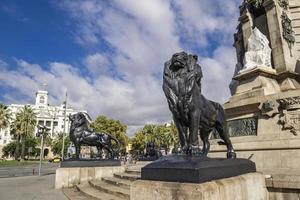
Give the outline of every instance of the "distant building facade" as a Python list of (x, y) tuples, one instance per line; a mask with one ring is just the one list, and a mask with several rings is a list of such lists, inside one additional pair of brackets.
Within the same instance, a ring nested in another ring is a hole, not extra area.
[[(30, 104), (15, 104), (7, 105), (12, 115), (12, 122), (16, 118), (16, 114), (22, 110), (26, 106), (30, 106), (36, 114), (37, 118), (37, 124), (46, 126), (50, 129), (49, 132), (49, 136), (54, 139), (58, 134), (63, 133), (69, 133), (70, 124), (68, 116), (79, 112), (86, 112), (85, 110), (81, 110), (75, 109), (68, 107), (65, 110), (65, 105), (64, 101), (61, 105), (56, 106), (52, 106), (48, 104), (48, 92), (43, 90), (39, 90), (36, 94), (36, 99), (34, 105)], [(0, 158), (2, 155), (2, 149), (6, 144), (10, 143), (13, 139), (10, 133), (10, 126), (5, 129), (0, 129)], [(36, 127), (35, 136), (38, 131)], [(65, 115), (66, 117), (66, 123), (65, 120)]]

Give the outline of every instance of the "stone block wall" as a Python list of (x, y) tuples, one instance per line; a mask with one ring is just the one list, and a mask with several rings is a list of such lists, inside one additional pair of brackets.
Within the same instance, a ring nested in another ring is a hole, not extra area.
[(251, 173), (239, 176), (230, 178), (212, 181), (200, 184), (182, 183), (169, 182), (155, 181), (148, 181), (142, 180), (136, 181), (131, 185), (130, 192), (130, 200), (154, 200), (166, 200), (183, 199), (187, 200), (191, 199), (204, 200), (235, 200), (233, 199), (240, 200), (268, 200), (268, 193), (266, 187), (265, 179), (263, 175), (259, 173)]
[(102, 177), (111, 177), (116, 173), (121, 173), (125, 171), (125, 166), (111, 166), (109, 167), (84, 167), (64, 168), (59, 168), (56, 170), (55, 187), (57, 189), (74, 187), (76, 185), (81, 183), (85, 183), (92, 180), (101, 180)]

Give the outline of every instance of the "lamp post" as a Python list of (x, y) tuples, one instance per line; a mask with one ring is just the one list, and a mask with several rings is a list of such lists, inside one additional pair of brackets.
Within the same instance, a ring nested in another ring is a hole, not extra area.
[(41, 137), (41, 141), (40, 154), (39, 169), (39, 177), (41, 173), (42, 160), (44, 152), (43, 153), (44, 140), (44, 136), (45, 138), (48, 133), (49, 130), (51, 130), (44, 125), (38, 125), (38, 130), (37, 137)]
[(65, 140), (66, 124), (66, 120), (67, 104), (67, 91), (66, 94), (64, 104), (64, 129), (63, 133), (62, 137), (63, 135), (62, 141), (62, 145), (61, 156), (62, 162), (64, 159), (64, 146)]

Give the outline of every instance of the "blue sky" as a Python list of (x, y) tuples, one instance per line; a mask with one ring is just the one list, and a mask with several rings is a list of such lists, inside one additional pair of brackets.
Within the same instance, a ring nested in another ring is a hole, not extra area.
[(33, 103), (36, 90), (41, 89), (42, 83), (47, 83), (50, 96), (50, 104), (61, 104), (65, 91), (68, 91), (70, 104), (74, 107), (85, 109), (94, 117), (101, 114), (123, 121), (132, 131), (146, 123), (162, 123), (172, 120), (161, 87), (161, 79), (164, 62), (168, 60), (173, 53), (184, 50), (190, 53), (197, 54), (204, 73), (203, 86), (204, 93), (208, 98), (221, 102), (225, 102), (229, 96), (228, 86), (235, 67), (235, 53), (232, 45), (239, 12), (238, 7), (241, 0), (232, 0), (228, 1), (220, 0), (111, 0), (33, 0), (29, 1), (15, 0), (0, 0), (0, 101), (6, 103)]

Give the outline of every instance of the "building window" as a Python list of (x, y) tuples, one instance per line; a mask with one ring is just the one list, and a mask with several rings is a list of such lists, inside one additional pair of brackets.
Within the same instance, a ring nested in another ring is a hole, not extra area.
[(43, 126), (44, 125), (44, 121), (40, 120), (38, 121), (38, 125), (42, 125)]
[(4, 133), (4, 136), (8, 136), (6, 135), (8, 134), (6, 130)]
[(51, 121), (46, 121), (46, 126), (49, 127), (51, 126)]
[(54, 121), (53, 124), (53, 126), (58, 126), (58, 122), (56, 121)]
[(3, 144), (6, 144), (7, 141), (5, 140), (4, 139)]
[(40, 103), (43, 104), (45, 103), (45, 98), (46, 97), (42, 96), (40, 98)]

